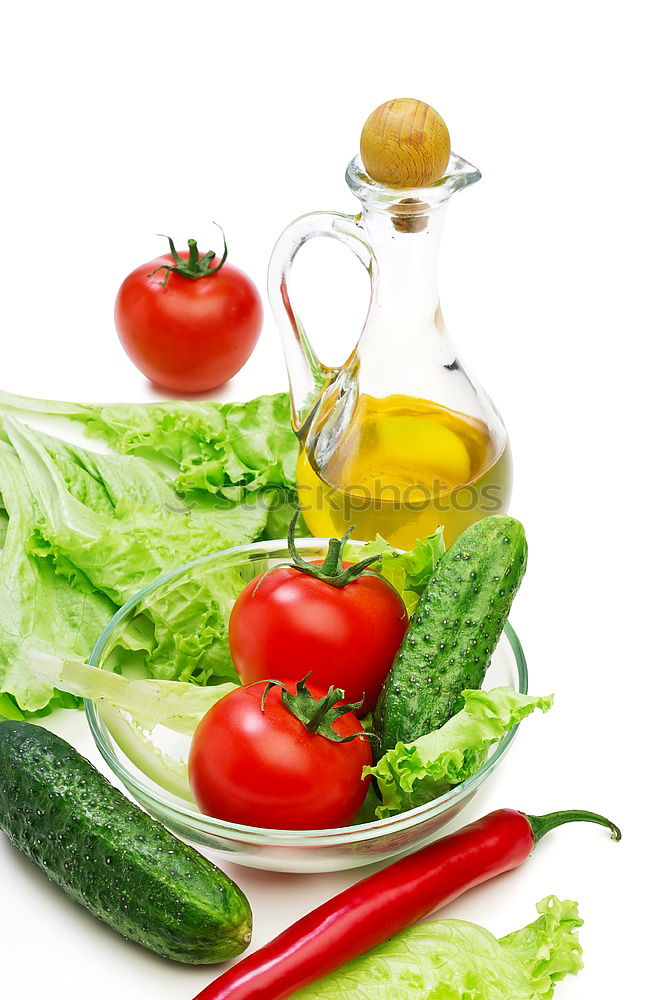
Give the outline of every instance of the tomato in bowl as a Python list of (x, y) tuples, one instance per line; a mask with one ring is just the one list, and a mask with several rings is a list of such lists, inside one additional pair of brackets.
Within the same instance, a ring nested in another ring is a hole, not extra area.
[[(145, 809), (184, 840), (210, 852), (214, 859), (260, 869), (290, 872), (322, 872), (343, 870), (380, 862), (422, 845), (453, 821), (499, 765), (511, 747), (516, 729), (504, 736), (481, 769), (469, 779), (430, 802), (385, 820), (359, 821), (352, 825), (322, 829), (297, 830), (266, 828), (225, 821), (203, 814), (187, 795), (166, 791), (154, 776), (148, 776), (125, 752), (121, 735), (108, 720), (102, 707), (87, 701), (86, 713), (94, 740), (107, 764), (127, 790)], [(166, 595), (189, 594), (204, 574), (227, 581), (232, 575), (239, 580), (239, 593), (246, 583), (291, 558), (285, 540), (250, 543), (193, 561), (153, 582), (125, 604), (104, 629), (88, 661), (97, 666), (112, 666), (119, 648), (126, 648), (128, 639), (143, 624), (146, 606), (160, 607)], [(526, 695), (528, 688), (527, 667), (519, 639), (509, 624), (492, 658), (484, 687), (508, 686)], [(188, 758), (192, 738), (158, 726), (152, 736), (163, 753), (173, 758)], [(309, 562), (323, 561), (327, 552), (328, 540), (306, 538), (295, 541), (300, 555)], [(349, 542), (347, 551), (361, 551), (363, 543)]]

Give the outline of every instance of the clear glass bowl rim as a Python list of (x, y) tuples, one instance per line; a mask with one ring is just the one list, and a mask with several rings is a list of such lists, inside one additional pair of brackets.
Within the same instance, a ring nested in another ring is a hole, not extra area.
[[(303, 848), (344, 846), (406, 832), (445, 811), (476, 790), (505, 755), (515, 737), (518, 725), (505, 735), (482, 768), (471, 777), (433, 801), (392, 817), (351, 826), (321, 830), (288, 830), (252, 827), (223, 821), (177, 804), (161, 796), (131, 773), (119, 758), (95, 704), (86, 699), (85, 714), (96, 745), (107, 765), (133, 795), (168, 823), (170, 816), (179, 827), (185, 824), (200, 833), (245, 844)], [(273, 553), (286, 550), (286, 540), (281, 539), (236, 546), (192, 561), (157, 578), (127, 601), (111, 619), (98, 638), (89, 661), (91, 665), (97, 666), (108, 640), (115, 630), (145, 598), (165, 584), (199, 566), (256, 552)], [(512, 626), (507, 622), (505, 633), (515, 658), (519, 681), (518, 690), (523, 694), (528, 694), (528, 670), (522, 646)], [(329, 540), (321, 538), (297, 539), (297, 547), (305, 549), (320, 545), (326, 550)], [(364, 542), (350, 542), (361, 547)]]

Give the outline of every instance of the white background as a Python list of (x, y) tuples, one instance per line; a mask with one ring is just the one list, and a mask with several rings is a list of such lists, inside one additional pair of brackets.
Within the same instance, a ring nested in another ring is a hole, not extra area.
[[(1, 132), (0, 383), (10, 391), (75, 400), (145, 400), (160, 398), (125, 358), (115, 338), (112, 301), (125, 273), (164, 250), (157, 232), (219, 244), (212, 219), (226, 227), (231, 259), (263, 285), (268, 255), (281, 228), (299, 214), (320, 208), (356, 209), (342, 176), (367, 113), (390, 96), (418, 96), (436, 105), (450, 125), (454, 149), (481, 168), (484, 181), (453, 201), (442, 260), (443, 310), (466, 362), (489, 390), (507, 421), (517, 465), (512, 512), (526, 522), (531, 567), (512, 617), (527, 652), (533, 693), (557, 692), (552, 714), (526, 722), (501, 772), (474, 803), (469, 816), (503, 805), (535, 812), (576, 805), (608, 812), (623, 826), (624, 842), (616, 847), (599, 828), (569, 827), (554, 835), (522, 870), (468, 895), (446, 911), (504, 933), (532, 920), (534, 902), (550, 892), (579, 899), (584, 917), (585, 972), (557, 989), (562, 1000), (658, 995), (663, 932), (664, 831), (657, 827), (655, 803), (665, 804), (659, 738), (664, 722), (664, 291), (665, 255), (664, 39), (655, 2), (505, 2), (399, 4), (152, 2), (14, 4), (4, 12), (0, 42)], [(188, 1000), (212, 977), (212, 971), (174, 966), (123, 942), (52, 887), (0, 837), (0, 996)], [(301, 308), (326, 361), (342, 361), (358, 332), (368, 294), (363, 270), (330, 242), (307, 251), (297, 277)], [(228, 866), (252, 899), (257, 944), (356, 877), (264, 874)], [(243, 398), (286, 386), (274, 322), (269, 314), (255, 357), (219, 398)], [(100, 765), (81, 716), (55, 717), (53, 725)]]

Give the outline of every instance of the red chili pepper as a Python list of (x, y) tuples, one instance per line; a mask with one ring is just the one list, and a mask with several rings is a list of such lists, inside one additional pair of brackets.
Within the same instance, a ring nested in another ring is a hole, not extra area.
[(283, 1000), (380, 944), (456, 898), (467, 890), (497, 875), (517, 867), (527, 859), (536, 843), (549, 831), (565, 823), (580, 821), (596, 823), (608, 827), (614, 840), (621, 840), (621, 830), (604, 817), (585, 811), (558, 812), (539, 817), (528, 816), (506, 808), (495, 812), (367, 878), (336, 896), (298, 921), (269, 943), (226, 972), (200, 993), (194, 1000)]

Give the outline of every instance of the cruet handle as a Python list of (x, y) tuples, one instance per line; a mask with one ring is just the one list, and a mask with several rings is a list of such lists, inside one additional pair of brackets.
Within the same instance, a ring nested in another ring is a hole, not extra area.
[(293, 424), (296, 431), (302, 430), (321, 392), (338, 371), (322, 364), (307, 336), (290, 300), (288, 281), (296, 254), (305, 243), (314, 237), (330, 237), (341, 241), (352, 250), (372, 277), (373, 253), (365, 238), (366, 234), (361, 222), (354, 216), (325, 212), (306, 214), (294, 221), (280, 236), (271, 257), (268, 272), (268, 294), (282, 340), (291, 389)]

